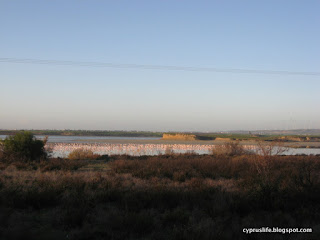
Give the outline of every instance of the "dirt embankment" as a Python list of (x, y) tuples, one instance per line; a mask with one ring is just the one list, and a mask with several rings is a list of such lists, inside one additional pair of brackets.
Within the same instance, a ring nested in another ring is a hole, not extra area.
[(319, 142), (320, 140), (320, 138), (316, 137), (294, 137), (288, 136), (284, 136), (279, 139), (281, 140), (291, 142)]
[(218, 137), (214, 139), (217, 141), (226, 141), (224, 142), (229, 141), (233, 140), (232, 139), (228, 138), (222, 138)]
[(163, 134), (163, 135), (162, 139), (165, 140), (175, 140), (192, 141), (197, 140), (197, 136), (196, 135), (186, 134)]
[(163, 134), (162, 140), (173, 140), (188, 141), (205, 140), (214, 140), (214, 138), (213, 137), (201, 136), (190, 134)]

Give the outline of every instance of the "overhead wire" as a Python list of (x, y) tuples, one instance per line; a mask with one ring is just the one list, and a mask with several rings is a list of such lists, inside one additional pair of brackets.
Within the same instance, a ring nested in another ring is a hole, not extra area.
[(243, 74), (260, 74), (291, 75), (316, 76), (320, 76), (320, 72), (291, 71), (281, 70), (268, 70), (233, 68), (226, 68), (204, 67), (178, 66), (170, 65), (155, 65), (141, 64), (123, 63), (101, 62), (89, 62), (77, 61), (55, 60), (36, 59), (20, 58), (5, 58), (0, 58), (0, 62), (5, 63), (31, 64), (55, 65), (68, 66), (93, 67), (119, 68), (130, 69), (155, 70), (183, 71), (204, 72), (228, 73)]

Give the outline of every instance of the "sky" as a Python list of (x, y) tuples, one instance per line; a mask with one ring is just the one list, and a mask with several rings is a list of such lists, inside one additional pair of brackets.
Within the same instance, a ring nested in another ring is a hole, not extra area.
[[(68, 129), (113, 130), (178, 131), (211, 131), (320, 128), (320, 68), (320, 13), (320, 1), (271, 0), (265, 1), (177, 1), (173, 0), (155, 1), (87, 1), (79, 0), (60, 1), (21, 1), (0, 0), (0, 129)], [(3, 60), (5, 58), (124, 64), (159, 65), (204, 68), (245, 69), (272, 71), (305, 72), (318, 72), (314, 75), (274, 74), (174, 70), (162, 69), (117, 68), (71, 65), (14, 63)]]

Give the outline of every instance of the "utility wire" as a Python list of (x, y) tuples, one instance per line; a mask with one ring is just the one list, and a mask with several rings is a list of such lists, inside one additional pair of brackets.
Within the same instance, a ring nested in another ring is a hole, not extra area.
[(264, 74), (287, 75), (293, 75), (316, 76), (320, 76), (320, 72), (304, 72), (296, 71), (274, 70), (264, 70), (248, 69), (226, 68), (220, 68), (198, 67), (179, 66), (165, 65), (153, 65), (137, 64), (115, 63), (93, 62), (72, 61), (56, 60), (33, 59), (11, 58), (0, 58), (0, 62), (5, 63), (35, 64), (54, 65), (70, 66), (93, 67), (121, 68), (128, 69), (158, 70), (183, 71), (206, 72), (213, 72), (232, 73), (241, 74), (239, 73), (258, 74)]

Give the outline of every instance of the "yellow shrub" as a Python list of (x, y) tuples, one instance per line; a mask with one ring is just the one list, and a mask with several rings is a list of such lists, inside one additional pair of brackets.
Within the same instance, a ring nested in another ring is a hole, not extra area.
[(78, 148), (80, 149), (76, 149), (71, 152), (70, 153), (68, 156), (69, 159), (74, 160), (80, 160), (89, 159), (93, 159), (97, 156), (90, 150), (88, 149)]

